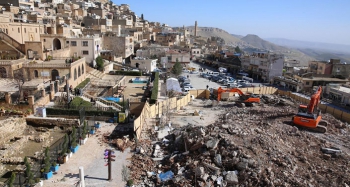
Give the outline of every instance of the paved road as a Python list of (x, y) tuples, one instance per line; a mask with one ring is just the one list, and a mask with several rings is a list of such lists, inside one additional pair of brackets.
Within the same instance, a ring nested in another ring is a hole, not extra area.
[(85, 145), (81, 145), (77, 153), (73, 154), (73, 157), (68, 160), (68, 162), (60, 166), (58, 172), (54, 174), (53, 178), (44, 181), (44, 186), (51, 187), (66, 187), (75, 186), (79, 180), (79, 167), (83, 165), (84, 169), (85, 183), (86, 187), (124, 187), (125, 183), (122, 181), (121, 172), (123, 164), (127, 165), (130, 163), (128, 160), (132, 155), (129, 148), (123, 152), (115, 151), (115, 159), (116, 161), (112, 163), (112, 181), (108, 181), (108, 167), (104, 165), (106, 164), (103, 154), (106, 148), (113, 149), (108, 145), (101, 142), (102, 135), (105, 133), (111, 133), (115, 127), (115, 125), (109, 123), (101, 122), (101, 128), (97, 131), (96, 135), (90, 136), (87, 141)]

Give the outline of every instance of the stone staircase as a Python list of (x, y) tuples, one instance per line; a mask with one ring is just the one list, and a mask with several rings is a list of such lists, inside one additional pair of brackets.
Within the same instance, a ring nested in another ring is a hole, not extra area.
[(89, 72), (88, 71), (88, 75), (87, 78), (94, 79), (102, 79), (105, 75), (104, 73), (95, 69), (93, 70)]
[(95, 97), (90, 95), (86, 93), (83, 93), (83, 96), (79, 96), (81, 97), (85, 100), (90, 101), (91, 97), (92, 98), (96, 101), (96, 105), (98, 106), (105, 107), (113, 107), (111, 108), (117, 111), (122, 111), (123, 109), (123, 107), (116, 103), (111, 101), (108, 101), (99, 97)]
[[(95, 106), (98, 107), (111, 107), (95, 99), (96, 103)], [(81, 98), (86, 101), (90, 102), (90, 99), (87, 97), (83, 95), (84, 96), (78, 96)], [(115, 109), (114, 107), (113, 109)]]

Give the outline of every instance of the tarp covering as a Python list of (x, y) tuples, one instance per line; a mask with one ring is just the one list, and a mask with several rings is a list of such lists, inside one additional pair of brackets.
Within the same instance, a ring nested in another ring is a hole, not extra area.
[(182, 91), (180, 85), (178, 81), (178, 79), (174, 78), (169, 78), (166, 80), (166, 84), (167, 90), (168, 91), (172, 90), (176, 92), (180, 92)]

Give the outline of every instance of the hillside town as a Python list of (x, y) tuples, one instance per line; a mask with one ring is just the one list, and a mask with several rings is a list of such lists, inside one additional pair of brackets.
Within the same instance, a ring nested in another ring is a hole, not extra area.
[(208, 37), (204, 32), (227, 32), (220, 29), (200, 28), (197, 21), (193, 20), (194, 26), (173, 27), (155, 20), (147, 20), (147, 15), (133, 12), (128, 4), (116, 5), (113, 1), (81, 0), (1, 0), (0, 5), (0, 128), (0, 186), (149, 186), (310, 186), (349, 186), (350, 182), (349, 170), (350, 162), (350, 64), (335, 58), (324, 61), (313, 60), (306, 62), (288, 58), (278, 51), (260, 49), (245, 51), (252, 44), (218, 37)]

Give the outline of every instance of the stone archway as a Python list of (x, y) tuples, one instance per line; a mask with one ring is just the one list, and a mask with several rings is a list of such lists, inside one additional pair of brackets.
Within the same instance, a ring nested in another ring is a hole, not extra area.
[(59, 39), (57, 38), (56, 37), (53, 41), (53, 48), (54, 50), (58, 50), (61, 49), (61, 43)]
[(78, 68), (78, 77), (82, 76), (81, 75), (81, 71), (79, 66)]
[(6, 68), (2, 67), (0, 67), (0, 77), (3, 78), (7, 78), (7, 73)]
[(37, 78), (38, 78), (38, 71), (36, 70), (34, 70), (34, 77)]
[(51, 71), (51, 80), (53, 81), (57, 80), (56, 79), (59, 75), (59, 74), (58, 70), (54, 69)]

